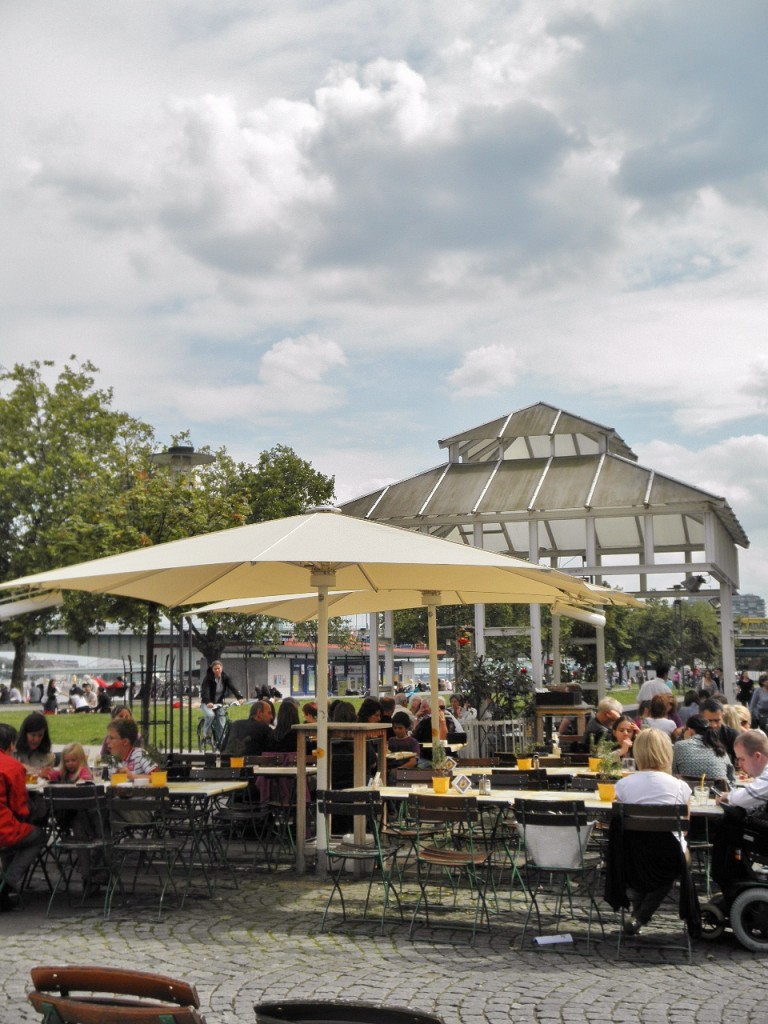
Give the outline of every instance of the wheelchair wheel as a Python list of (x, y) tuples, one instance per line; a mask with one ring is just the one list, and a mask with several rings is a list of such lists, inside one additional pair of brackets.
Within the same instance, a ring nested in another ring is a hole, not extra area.
[(701, 905), (700, 909), (701, 917), (701, 938), (706, 941), (715, 941), (721, 938), (725, 930), (726, 924), (725, 915), (721, 905), (717, 902), (711, 901)]
[(740, 943), (749, 950), (764, 953), (768, 952), (768, 887), (756, 887), (743, 890), (736, 898), (730, 908), (730, 923), (734, 934)]

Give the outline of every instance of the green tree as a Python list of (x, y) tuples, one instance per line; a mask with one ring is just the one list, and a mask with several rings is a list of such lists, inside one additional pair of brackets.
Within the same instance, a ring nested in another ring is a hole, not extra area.
[(277, 445), (271, 449), (262, 452), (255, 466), (242, 463), (238, 466), (239, 476), (246, 493), (250, 509), (247, 521), (251, 523), (271, 520), (304, 513), (311, 507), (331, 502), (334, 498), (335, 478), (325, 476), (313, 468), (310, 462), (300, 458), (289, 446)]
[[(98, 371), (90, 362), (78, 363), (73, 355), (51, 384), (55, 365), (50, 361), (16, 365), (0, 372), (0, 577), (5, 580), (113, 552), (119, 544), (115, 499), (123, 485), (123, 472), (141, 446), (147, 444), (152, 434), (151, 427), (112, 408), (113, 390), (97, 386), (95, 376)], [(27, 646), (50, 629), (58, 618), (57, 611), (18, 617), (3, 624), (0, 636), (13, 644), (15, 653), (12, 677), (17, 684), (23, 678)], [(68, 594), (63, 618), (79, 636), (104, 615), (107, 604)]]

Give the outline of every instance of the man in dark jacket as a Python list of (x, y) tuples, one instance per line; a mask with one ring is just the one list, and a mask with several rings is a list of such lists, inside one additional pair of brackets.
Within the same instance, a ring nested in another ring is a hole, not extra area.
[(217, 660), (211, 664), (201, 685), (201, 710), (205, 719), (205, 736), (210, 735), (212, 729), (217, 746), (220, 741), (224, 726), (223, 715), (219, 714), (226, 694), (230, 693), (235, 700), (243, 700), (240, 692), (234, 687), (228, 674), (224, 673), (222, 663)]
[(252, 755), (258, 756), (272, 749), (273, 731), (270, 727), (271, 715), (271, 708), (267, 701), (257, 701), (252, 705), (248, 719), (232, 722), (227, 739), (225, 753), (245, 756)]

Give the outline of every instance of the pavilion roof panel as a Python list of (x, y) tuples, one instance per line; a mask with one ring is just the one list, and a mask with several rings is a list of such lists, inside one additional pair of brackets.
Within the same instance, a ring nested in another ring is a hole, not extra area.
[[(477, 510), (479, 514), (487, 514), (495, 512), (513, 512), (526, 510), (547, 465), (547, 459), (542, 458), (525, 461), (503, 461), (498, 466), (498, 470), (491, 481)], [(461, 466), (461, 470), (465, 471), (468, 467)]]
[(648, 486), (650, 471), (636, 464), (610, 456), (604, 460), (596, 479), (590, 502), (591, 509), (610, 508), (643, 508)]
[(536, 497), (535, 510), (584, 508), (591, 487), (598, 461), (596, 456), (578, 456), (553, 460), (548, 470)]
[(457, 508), (471, 512), (475, 507), (491, 477), (496, 464), (492, 463), (483, 463), (461, 464), (453, 463), (448, 465), (448, 471), (432, 494), (424, 510), (425, 515), (453, 514)]

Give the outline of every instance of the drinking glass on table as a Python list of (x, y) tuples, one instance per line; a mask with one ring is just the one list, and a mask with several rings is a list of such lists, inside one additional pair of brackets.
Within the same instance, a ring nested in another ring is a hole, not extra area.
[(622, 758), (622, 767), (625, 772), (636, 772), (636, 764), (634, 758), (630, 757)]

